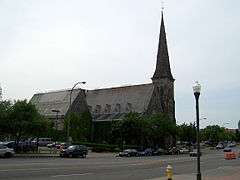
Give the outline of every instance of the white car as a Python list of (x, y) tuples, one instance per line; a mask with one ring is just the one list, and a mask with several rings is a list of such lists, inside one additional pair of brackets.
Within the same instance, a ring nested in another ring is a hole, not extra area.
[(0, 157), (7, 157), (8, 158), (14, 156), (15, 153), (13, 149), (9, 148), (8, 147), (3, 145), (4, 144), (0, 144)]

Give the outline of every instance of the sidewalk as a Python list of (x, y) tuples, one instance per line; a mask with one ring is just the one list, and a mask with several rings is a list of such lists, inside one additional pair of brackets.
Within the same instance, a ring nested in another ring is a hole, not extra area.
[[(203, 174), (202, 179), (203, 180), (240, 180), (240, 175), (239, 173), (235, 173), (237, 174), (234, 174), (226, 176), (204, 176)], [(194, 180), (198, 179), (196, 177), (196, 175), (192, 174), (193, 175), (187, 174), (183, 174), (185, 175), (177, 175), (173, 176), (173, 180)], [(162, 177), (160, 178), (156, 178), (150, 180), (167, 180), (167, 177)]]
[[(240, 180), (240, 166), (225, 166), (214, 169), (213, 169), (202, 172), (202, 180)], [(175, 175), (173, 176), (173, 180), (196, 180), (196, 174), (185, 174), (181, 175)], [(149, 179), (150, 180), (167, 180), (167, 177), (161, 177), (157, 178)]]
[[(230, 175), (226, 176), (228, 175), (224, 176), (204, 176), (203, 174), (202, 179), (203, 180), (240, 180), (240, 174), (238, 173)], [(196, 180), (196, 175), (192, 174), (193, 175), (188, 174), (186, 175), (177, 175), (173, 176), (173, 180)], [(151, 180), (167, 180), (167, 177), (162, 177), (158, 178), (150, 179)]]

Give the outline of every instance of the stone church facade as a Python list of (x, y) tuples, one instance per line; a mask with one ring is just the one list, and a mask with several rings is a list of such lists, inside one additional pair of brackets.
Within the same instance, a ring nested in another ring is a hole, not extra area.
[[(116, 120), (121, 120), (124, 116), (130, 112), (135, 112), (144, 115), (148, 115), (160, 113), (164, 113), (168, 115), (171, 120), (175, 122), (175, 112), (174, 89), (174, 79), (171, 72), (166, 35), (163, 14), (162, 12), (157, 59), (156, 68), (152, 78), (152, 83), (128, 86), (107, 88), (91, 90), (78, 89), (74, 89), (72, 93), (72, 98), (71, 105), (69, 99), (71, 90), (62, 90), (51, 92), (34, 94), (34, 95), (30, 101), (35, 104), (39, 112), (43, 115), (56, 122), (56, 126), (58, 129), (62, 129), (63, 120), (66, 115), (71, 112), (77, 112), (79, 113), (89, 111), (92, 116), (93, 122), (111, 121)], [(58, 113), (55, 113), (57, 109)]]

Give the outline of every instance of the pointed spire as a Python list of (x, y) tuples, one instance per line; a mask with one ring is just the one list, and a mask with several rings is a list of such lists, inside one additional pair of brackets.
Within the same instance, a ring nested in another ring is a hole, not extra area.
[(158, 49), (157, 60), (156, 69), (154, 74), (152, 78), (152, 80), (155, 80), (163, 78), (167, 78), (171, 80), (174, 80), (173, 75), (172, 77), (170, 66), (168, 52), (168, 50), (166, 36), (164, 23), (163, 12), (162, 10), (161, 26), (160, 29), (160, 33)]

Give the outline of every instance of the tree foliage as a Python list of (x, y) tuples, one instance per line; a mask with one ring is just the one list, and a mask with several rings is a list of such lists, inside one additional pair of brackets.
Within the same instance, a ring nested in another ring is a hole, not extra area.
[(67, 132), (68, 122), (70, 123), (69, 130), (69, 135), (72, 137), (73, 141), (89, 141), (91, 137), (91, 115), (89, 112), (85, 112), (80, 114), (76, 113), (70, 113), (66, 119), (65, 118), (64, 126), (65, 132)]
[(177, 134), (178, 140), (188, 142), (189, 144), (191, 143), (195, 143), (196, 141), (196, 127), (194, 123), (191, 123), (189, 124), (184, 123), (178, 126), (177, 127)]
[(238, 134), (234, 132), (230, 132), (228, 131), (223, 127), (221, 127), (217, 125), (211, 125), (213, 126), (208, 126), (201, 130), (201, 140), (206, 141), (210, 140), (211, 141), (215, 144), (216, 144), (220, 141), (233, 141), (238, 140), (237, 138)]
[(37, 111), (34, 105), (33, 105), (25, 100), (21, 101), (16, 101), (16, 102), (12, 104), (9, 102), (1, 102), (0, 109), (1, 113), (0, 120), (0, 127), (1, 131), (4, 135), (8, 135), (18, 142), (22, 137), (28, 137), (39, 136), (46, 132), (46, 131), (48, 127), (48, 121), (44, 120)]
[(121, 121), (115, 121), (115, 123), (113, 123), (112, 130), (112, 138), (118, 142), (119, 143), (123, 143), (130, 145), (134, 145), (142, 147), (153, 147), (158, 146), (163, 147), (165, 146), (167, 137), (169, 137), (174, 136), (175, 132), (175, 123), (166, 116), (167, 115), (161, 114), (150, 116), (143, 116), (136, 113), (130, 113)]

